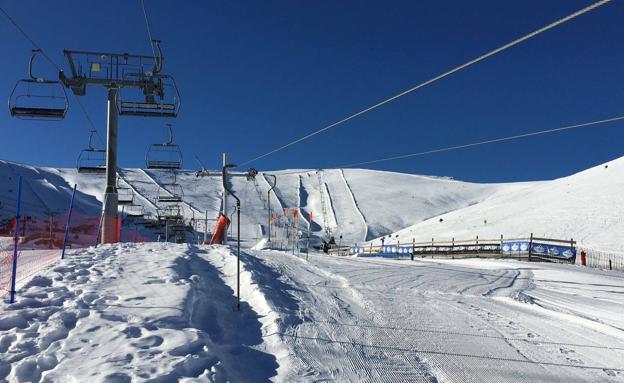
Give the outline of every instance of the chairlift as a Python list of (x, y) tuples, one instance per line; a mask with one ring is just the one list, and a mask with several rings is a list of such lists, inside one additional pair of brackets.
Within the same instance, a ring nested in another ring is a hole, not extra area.
[(60, 120), (64, 118), (68, 109), (69, 105), (65, 89), (59, 80), (50, 80), (39, 77), (33, 76), (33, 62), (37, 54), (42, 51), (39, 49), (33, 49), (29, 64), (29, 74), (30, 78), (18, 80), (9, 98), (9, 109), (11, 116), (22, 119), (56, 120)]
[(129, 116), (158, 117), (165, 118), (173, 118), (177, 117), (180, 105), (180, 100), (178, 88), (173, 78), (168, 75), (156, 75), (146, 76), (142, 73), (125, 75), (125, 79), (136, 82), (142, 82), (145, 84), (143, 89), (131, 88), (121, 88), (117, 97), (118, 110), (120, 115)]
[(127, 187), (122, 187), (118, 186), (117, 188), (118, 196), (118, 204), (123, 205), (129, 205), (133, 204), (134, 200), (134, 194), (131, 188)]
[(126, 206), (125, 211), (126, 215), (130, 218), (143, 218), (145, 214), (144, 206), (142, 205), (136, 204), (133, 202)]
[(157, 197), (157, 201), (163, 203), (175, 203), (182, 202), (184, 194), (183, 195), (183, 190), (180, 184), (175, 183), (171, 184), (162, 185), (165, 187), (159, 187)]
[(157, 216), (159, 221), (173, 220), (182, 218), (181, 210), (178, 205), (169, 205), (167, 206), (161, 207), (157, 209)]
[(166, 124), (168, 131), (168, 141), (161, 144), (152, 144), (148, 149), (146, 156), (146, 165), (148, 169), (154, 169), (177, 170), (181, 169), (182, 165), (182, 153), (179, 145), (173, 143), (173, 136), (171, 124)]
[(182, 186), (177, 182), (175, 169), (171, 171), (172, 176), (172, 180), (169, 182), (161, 186), (158, 186), (156, 198), (158, 202), (165, 203), (175, 203), (182, 202), (184, 196), (184, 192)]
[(94, 148), (92, 142), (93, 136), (96, 131), (90, 129), (88, 147), (85, 149), (81, 150), (77, 160), (77, 168), (79, 173), (99, 174), (106, 172), (106, 150)]

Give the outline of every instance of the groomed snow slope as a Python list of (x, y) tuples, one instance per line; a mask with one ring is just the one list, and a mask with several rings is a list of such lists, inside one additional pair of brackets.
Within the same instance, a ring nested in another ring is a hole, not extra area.
[[(324, 226), (328, 226), (336, 238), (342, 234), (344, 243), (362, 242), (400, 229), (433, 216), (481, 202), (498, 191), (523, 189), (527, 184), (475, 184), (440, 178), (367, 170), (330, 170), (277, 171), (277, 186), (270, 195), (272, 211), (279, 211), (285, 208), (299, 208), (301, 212), (299, 228), (307, 232), (311, 213), (314, 219), (310, 227), (313, 235), (323, 235)], [(103, 200), (104, 174), (80, 174), (74, 169), (39, 168), (2, 161), (0, 167), (2, 218), (7, 218), (14, 214), (16, 175), (22, 174), (26, 182), (46, 202), (36, 201), (41, 210), (67, 210), (72, 185), (78, 183), (78, 208), (97, 214), (99, 208), (96, 203)], [(241, 199), (241, 233), (243, 238), (251, 240), (267, 233), (267, 195), (270, 177), (261, 172), (254, 183), (242, 177), (231, 177), (230, 186)], [(187, 221), (193, 218), (204, 218), (204, 212), (208, 211), (209, 219), (216, 219), (222, 203), (221, 177), (198, 178), (192, 171), (180, 171), (175, 180), (184, 188), (184, 202), (181, 207)], [(157, 201), (158, 192), (168, 195), (167, 186), (173, 180), (169, 171), (133, 169), (121, 169), (119, 173), (137, 192), (136, 202), (144, 205), (147, 215), (155, 215), (157, 206), (164, 206)], [(228, 198), (228, 216), (234, 211), (234, 198)]]
[(624, 230), (624, 184), (624, 157), (623, 157), (570, 176), (547, 182), (535, 183), (528, 187), (517, 189), (502, 189), (492, 195), (483, 202), (470, 206), (454, 210), (446, 214), (440, 215), (397, 232), (401, 242), (411, 242), (414, 237), (416, 241), (442, 240), (459, 239), (471, 239), (478, 235), (482, 239), (498, 239), (502, 233), (505, 237), (527, 237), (532, 233), (540, 237), (567, 239), (572, 238), (584, 246), (610, 251), (624, 252), (624, 245), (621, 234)]
[(394, 382), (493, 382), (624, 382), (624, 277), (619, 273), (591, 270), (569, 265), (539, 264), (511, 261), (488, 261), (476, 259), (458, 261), (398, 260), (310, 255), (309, 261), (275, 251), (252, 251), (253, 257), (244, 257), (245, 263), (264, 265), (277, 272), (280, 278), (259, 280), (258, 286), (279, 318), (278, 331), (269, 335), (283, 341), (290, 352), (290, 368), (280, 378), (285, 381)]
[(0, 306), (0, 381), (20, 382), (265, 382), (371, 381), (378, 382), (624, 382), (624, 277), (619, 273), (585, 269), (576, 266), (476, 259), (451, 261), (371, 259), (310, 254), (309, 261), (278, 251), (248, 251), (242, 254), (241, 311), (235, 312), (236, 258), (228, 246), (193, 246), (158, 243), (109, 245), (72, 252), (59, 265), (35, 277), (18, 291), (16, 304)]

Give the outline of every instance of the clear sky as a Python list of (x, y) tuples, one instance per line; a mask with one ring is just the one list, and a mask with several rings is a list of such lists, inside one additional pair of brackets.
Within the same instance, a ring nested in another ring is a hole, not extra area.
[[(162, 40), (165, 57), (164, 72), (174, 75), (182, 93), (182, 109), (177, 120), (120, 117), (120, 167), (143, 167), (147, 145), (164, 140), (164, 122), (174, 123), (176, 140), (185, 154), (185, 169), (198, 168), (192, 156), (197, 153), (211, 169), (219, 167), (222, 151), (228, 151), (234, 163), (246, 161), (412, 86), (592, 3), (586, 0), (476, 1), (225, 1), (183, 1), (145, 0), (154, 37)], [(483, 62), (320, 135), (252, 164), (260, 170), (328, 167), (601, 119), (624, 114), (624, 2), (615, 1)], [(376, 169), (454, 177), (465, 180), (485, 182), (545, 179), (563, 176), (623, 155), (624, 121), (599, 127), (372, 165)], [(140, 0), (78, 1), (2, 0), (0, 4), (54, 60), (66, 67), (62, 49), (89, 50), (151, 54)], [(80, 148), (86, 145), (89, 126), (72, 96), (68, 117), (60, 122), (23, 121), (11, 118), (6, 109), (0, 113), (0, 158), (38, 165), (73, 167)], [(31, 46), (0, 14), (0, 95), (9, 95), (16, 80), (26, 76)], [(105, 138), (106, 100), (104, 89), (90, 88), (82, 100), (100, 133)], [(55, 78), (55, 70), (41, 59), (38, 71)]]

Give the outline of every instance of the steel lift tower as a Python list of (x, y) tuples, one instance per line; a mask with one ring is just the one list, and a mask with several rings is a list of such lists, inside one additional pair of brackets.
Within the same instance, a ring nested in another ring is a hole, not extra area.
[(59, 74), (60, 82), (66, 87), (71, 89), (76, 96), (84, 96), (88, 85), (102, 86), (108, 90), (107, 146), (106, 151), (106, 181), (101, 238), (102, 243), (113, 243), (119, 240), (117, 230), (118, 198), (116, 184), (118, 115), (171, 118), (177, 117), (180, 104), (179, 92), (172, 77), (161, 73), (164, 60), (159, 40), (153, 40), (158, 55), (150, 56), (110, 53), (106, 52), (64, 51), (71, 72), (68, 77), (62, 70)]

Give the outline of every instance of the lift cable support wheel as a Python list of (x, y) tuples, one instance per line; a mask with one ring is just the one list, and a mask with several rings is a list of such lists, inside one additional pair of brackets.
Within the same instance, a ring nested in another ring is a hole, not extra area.
[(168, 139), (165, 143), (153, 144), (147, 150), (145, 158), (147, 169), (180, 170), (182, 167), (182, 161), (183, 159), (181, 150), (178, 144), (173, 143), (173, 133), (171, 124), (166, 124), (166, 128), (168, 129)]
[(19, 80), (14, 87), (9, 98), (9, 109), (11, 116), (22, 119), (49, 120), (60, 120), (64, 118), (67, 112), (69, 105), (67, 95), (64, 86), (60, 81), (46, 79), (42, 77), (38, 77), (33, 74), (33, 67), (34, 59), (41, 50), (39, 49), (33, 49), (29, 64), (29, 78)]
[(93, 148), (93, 136), (96, 130), (90, 130), (89, 135), (88, 147), (80, 151), (77, 161), (77, 169), (79, 173), (96, 174), (101, 174), (106, 172), (106, 149)]

